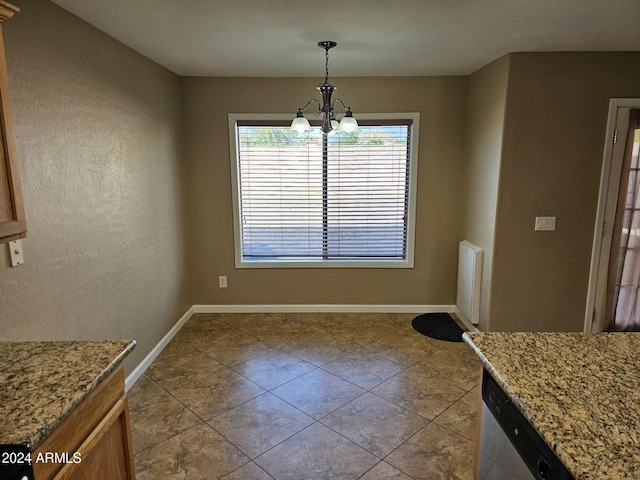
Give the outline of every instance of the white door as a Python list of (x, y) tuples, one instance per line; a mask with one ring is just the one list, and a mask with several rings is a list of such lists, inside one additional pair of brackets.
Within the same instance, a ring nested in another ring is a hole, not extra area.
[(635, 108), (640, 108), (640, 99), (612, 99), (610, 103), (609, 116), (601, 179), (599, 200), (594, 237), (585, 323), (585, 331), (592, 332), (600, 332), (608, 327), (609, 319), (607, 312), (607, 293), (609, 265), (611, 260), (611, 250), (614, 228), (627, 135), (629, 130), (629, 118), (631, 110)]

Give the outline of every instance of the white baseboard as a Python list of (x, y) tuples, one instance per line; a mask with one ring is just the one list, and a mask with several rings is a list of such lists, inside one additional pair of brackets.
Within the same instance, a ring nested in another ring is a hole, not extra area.
[[(287, 304), (275, 305), (192, 305), (171, 329), (127, 377), (125, 381), (125, 392), (129, 390), (145, 372), (166, 346), (174, 337), (193, 314), (198, 313), (314, 313), (318, 312), (335, 313), (430, 313), (438, 312), (456, 313), (457, 309), (454, 305), (370, 305), (348, 304), (343, 305), (327, 304), (306, 305), (302, 304), (293, 305)], [(475, 327), (468, 326), (471, 331), (476, 331)]]
[(315, 313), (319, 312), (334, 313), (424, 313), (441, 312), (452, 313), (456, 311), (455, 305), (375, 305), (353, 304), (315, 304), (311, 305), (303, 304), (272, 304), (266, 305), (193, 305), (193, 313)]
[(479, 331), (477, 327), (473, 324), (469, 322), (466, 318), (460, 311), (457, 307), (454, 307), (454, 308), (453, 312), (447, 312), (450, 313), (454, 313), (457, 317), (465, 326), (470, 332), (477, 332)]
[(187, 311), (176, 323), (171, 329), (138, 365), (125, 379), (125, 391), (129, 392), (129, 390), (145, 372), (166, 346), (194, 313), (194, 305), (187, 310)]

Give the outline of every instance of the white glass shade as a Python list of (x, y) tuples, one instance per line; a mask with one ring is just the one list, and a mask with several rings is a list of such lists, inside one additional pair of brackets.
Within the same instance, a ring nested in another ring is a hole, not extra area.
[(291, 123), (290, 129), (297, 132), (297, 133), (301, 133), (308, 132), (312, 130), (309, 122), (304, 116), (297, 116)]
[(359, 128), (358, 124), (356, 120), (353, 116), (346, 116), (341, 119), (339, 127), (341, 132), (348, 133), (354, 132), (358, 132)]

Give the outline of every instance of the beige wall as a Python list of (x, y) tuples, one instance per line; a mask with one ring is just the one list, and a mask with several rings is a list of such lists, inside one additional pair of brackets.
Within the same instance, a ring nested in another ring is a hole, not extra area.
[(496, 214), (507, 90), (509, 75), (509, 57), (505, 56), (470, 75), (465, 133), (465, 151), (461, 193), (463, 199), (462, 230), (461, 239), (469, 240), (483, 249), (483, 263), (481, 284), (480, 319), (478, 329), (487, 330), (490, 316), (490, 298), (493, 264), (494, 235), (496, 226)]
[[(519, 53), (510, 55), (508, 85), (494, 248), (494, 264), (489, 326), (490, 330), (583, 330), (588, 278), (609, 99), (613, 97), (640, 97), (640, 53)], [(534, 232), (535, 216), (557, 216), (556, 232)]]
[[(397, 304), (455, 304), (457, 252), (459, 233), (460, 192), (458, 188), (461, 172), (467, 81), (465, 77), (415, 77), (411, 78), (334, 78), (339, 94), (354, 110), (356, 117), (358, 112), (392, 112), (417, 111), (421, 113), (415, 269), (235, 269), (227, 113), (286, 113), (294, 115), (297, 107), (318, 94), (315, 87), (321, 78), (184, 78), (183, 87), (191, 218), (190, 233), (195, 304)], [(217, 282), (218, 275), (228, 275), (228, 289), (219, 289)]]
[(138, 363), (192, 304), (185, 257), (183, 168), (182, 159), (180, 79), (46, 0), (16, 1), (22, 12), (4, 26), (16, 139), (29, 233), (23, 245), (26, 264), (12, 269), (8, 264), (7, 245), (0, 245), (0, 340), (134, 338), (140, 343), (128, 362), (128, 368)]

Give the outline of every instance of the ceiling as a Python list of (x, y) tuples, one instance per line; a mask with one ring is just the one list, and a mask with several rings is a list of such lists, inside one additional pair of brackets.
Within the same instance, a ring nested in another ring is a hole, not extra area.
[(466, 75), (507, 53), (519, 51), (640, 51), (640, 0), (242, 0), (52, 0), (55, 3), (140, 53), (179, 75), (190, 76), (324, 76), (324, 52), (316, 44), (322, 40), (335, 40), (339, 45), (330, 52), (330, 76), (389, 76)]

